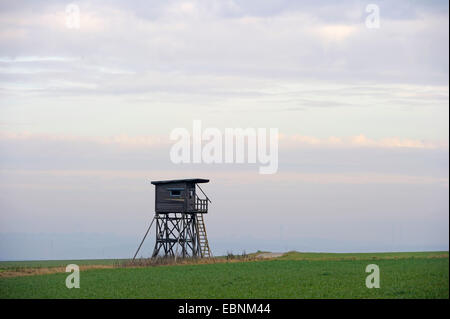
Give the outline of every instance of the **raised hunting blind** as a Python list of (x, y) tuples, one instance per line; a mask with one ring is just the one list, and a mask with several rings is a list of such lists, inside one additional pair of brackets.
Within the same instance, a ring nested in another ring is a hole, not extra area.
[[(165, 257), (173, 257), (177, 256), (188, 257), (211, 257), (212, 255), (209, 245), (203, 215), (208, 213), (208, 205), (211, 201), (198, 184), (209, 182), (209, 179), (186, 179), (155, 181), (150, 182), (155, 186), (155, 215), (133, 259), (134, 260), (152, 225), (156, 220), (156, 239), (152, 257), (162, 256)], [(198, 190), (205, 197), (200, 198)]]

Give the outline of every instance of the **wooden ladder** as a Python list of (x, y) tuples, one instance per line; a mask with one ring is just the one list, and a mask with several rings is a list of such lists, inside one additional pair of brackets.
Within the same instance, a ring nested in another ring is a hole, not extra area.
[(196, 214), (197, 223), (198, 237), (198, 242), (200, 246), (201, 257), (212, 257), (212, 254), (209, 245), (204, 221), (203, 214)]

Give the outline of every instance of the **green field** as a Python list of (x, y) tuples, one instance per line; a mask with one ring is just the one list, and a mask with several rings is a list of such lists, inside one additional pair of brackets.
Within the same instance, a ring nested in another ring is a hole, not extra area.
[[(284, 256), (271, 260), (225, 263), (165, 266), (138, 268), (125, 268), (95, 269), (82, 271), (80, 277), (81, 289), (67, 289), (65, 285), (66, 273), (6, 278), (0, 278), (0, 298), (449, 298), (449, 265), (448, 252), (427, 252), (421, 253), (349, 254), (329, 254), (289, 253)], [(366, 276), (365, 267), (372, 262), (380, 267), (381, 288), (368, 289), (365, 285)], [(54, 262), (49, 265), (67, 265), (67, 261)], [(10, 264), (11, 267), (22, 267), (26, 264)], [(7, 269), (3, 262), (0, 266)]]

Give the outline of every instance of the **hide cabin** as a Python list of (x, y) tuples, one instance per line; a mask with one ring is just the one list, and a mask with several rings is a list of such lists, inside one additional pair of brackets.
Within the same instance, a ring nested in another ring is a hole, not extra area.
[[(209, 199), (198, 184), (204, 183), (208, 183), (209, 179), (183, 179), (177, 180), (155, 181), (150, 182), (155, 186), (155, 212), (158, 214), (175, 213), (198, 214), (196, 213), (204, 214), (208, 212), (208, 203)], [(204, 198), (200, 198), (198, 191), (203, 194)]]

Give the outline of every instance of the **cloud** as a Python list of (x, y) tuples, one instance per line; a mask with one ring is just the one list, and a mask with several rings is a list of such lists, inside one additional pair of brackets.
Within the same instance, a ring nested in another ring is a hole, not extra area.
[[(355, 173), (317, 173), (283, 172), (272, 175), (259, 175), (249, 171), (224, 171), (216, 170), (211, 168), (210, 170), (189, 170), (189, 176), (206, 176), (221, 185), (230, 184), (252, 185), (259, 183), (270, 183), (292, 185), (296, 183), (315, 184), (325, 185), (330, 184), (354, 185), (383, 184), (403, 184), (407, 185), (422, 184), (430, 184), (439, 185), (449, 188), (449, 178), (439, 177), (415, 175), (389, 174), (365, 172)], [(151, 179), (153, 180), (180, 179), (180, 171), (168, 170), (63, 170), (59, 169), (51, 170), (0, 170), (0, 174), (3, 179), (12, 183), (1, 183), (0, 187), (7, 189), (13, 188), (42, 190), (61, 189), (78, 189), (77, 181), (81, 179), (90, 178), (98, 179), (99, 184), (114, 180), (131, 181)], [(121, 189), (125, 184), (116, 184), (109, 186), (101, 186), (107, 188)], [(67, 180), (73, 180), (73, 185), (65, 184)]]
[[(360, 147), (367, 148), (382, 148), (389, 149), (393, 148), (432, 149), (437, 149), (448, 150), (448, 142), (442, 141), (430, 141), (410, 139), (404, 139), (396, 137), (383, 138), (378, 140), (369, 138), (361, 134), (356, 136), (346, 137), (339, 137), (331, 136), (327, 138), (322, 138), (311, 136), (305, 136), (297, 134), (289, 134), (279, 133), (279, 144), (282, 149), (291, 149), (307, 147), (336, 148), (356, 148)], [(174, 142), (169, 139), (168, 136), (130, 136), (126, 134), (106, 137), (87, 137), (70, 135), (52, 134), (39, 134), (27, 132), (16, 133), (14, 132), (0, 132), (0, 142), (50, 143), (59, 142), (70, 144), (76, 144), (80, 143), (106, 145), (111, 145), (119, 147), (148, 149), (155, 147), (170, 147)]]
[(67, 135), (45, 134), (35, 134), (27, 132), (19, 133), (12, 133), (0, 132), (0, 140), (9, 141), (22, 141), (50, 143), (55, 142), (60, 142), (69, 144), (76, 143), (91, 143), (103, 145), (114, 145), (128, 147), (151, 147), (163, 145), (168, 145), (169, 140), (160, 136), (136, 136), (134, 137), (126, 135), (122, 135), (107, 137), (84, 137)]
[[(383, 26), (377, 33), (368, 31), (364, 25), (364, 6), (348, 2), (337, 4), (327, 3), (320, 5), (309, 3), (303, 7), (288, 2), (281, 5), (279, 10), (260, 12), (250, 6), (233, 2), (183, 1), (179, 2), (158, 3), (153, 6), (141, 4), (134, 7), (106, 2), (79, 2), (81, 13), (81, 28), (77, 30), (67, 29), (64, 24), (65, 6), (52, 2), (47, 5), (43, 1), (41, 10), (5, 11), (0, 15), (0, 24), (5, 32), (21, 32), (25, 34), (20, 40), (6, 36), (0, 39), (3, 56), (12, 57), (27, 55), (40, 56), (83, 57), (89, 64), (89, 59), (103, 57), (95, 62), (104, 67), (116, 67), (130, 71), (152, 71), (159, 70), (214, 75), (223, 74), (227, 75), (292, 78), (350, 81), (354, 80), (375, 81), (385, 81), (397, 83), (422, 83), (430, 81), (447, 85), (448, 30), (442, 26), (448, 25), (448, 15), (435, 9), (409, 12), (407, 18), (388, 13), (406, 4), (391, 5), (382, 11)], [(151, 19), (138, 12), (150, 13)]]
[(320, 138), (308, 136), (295, 135), (287, 136), (281, 133), (280, 140), (281, 138), (280, 144), (287, 147), (315, 146), (324, 147), (341, 147), (345, 148), (358, 147), (392, 148), (403, 148), (436, 149), (448, 149), (448, 142), (438, 142), (408, 139), (404, 139), (396, 137), (385, 138), (377, 140), (368, 138), (362, 134), (357, 136), (342, 138), (332, 136), (328, 138)]
[(332, 42), (336, 42), (343, 41), (350, 37), (353, 34), (357, 32), (357, 28), (355, 26), (341, 25), (327, 25), (325, 26), (319, 27), (317, 31), (319, 35), (325, 39), (325, 41)]
[[(17, 176), (25, 174), (34, 174), (52, 176), (78, 176), (134, 178), (146, 175), (165, 179), (176, 178), (181, 175), (186, 177), (207, 174), (223, 181), (237, 179), (241, 175), (243, 181), (276, 182), (298, 182), (358, 184), (385, 183), (423, 184), (434, 183), (444, 186), (448, 184), (448, 145), (429, 142), (393, 138), (377, 140), (361, 136), (346, 138), (332, 137), (323, 139), (317, 137), (281, 134), (278, 155), (279, 171), (272, 176), (263, 177), (258, 174), (258, 164), (188, 164), (178, 165), (171, 162), (169, 154), (173, 141), (163, 136), (131, 136), (123, 135), (107, 137), (83, 137), (67, 135), (35, 134), (29, 133), (1, 133), (0, 138), (1, 167), (4, 183), (8, 184), (6, 176)], [(53, 181), (53, 187), (59, 187), (59, 182)], [(25, 178), (22, 183), (27, 183)]]

